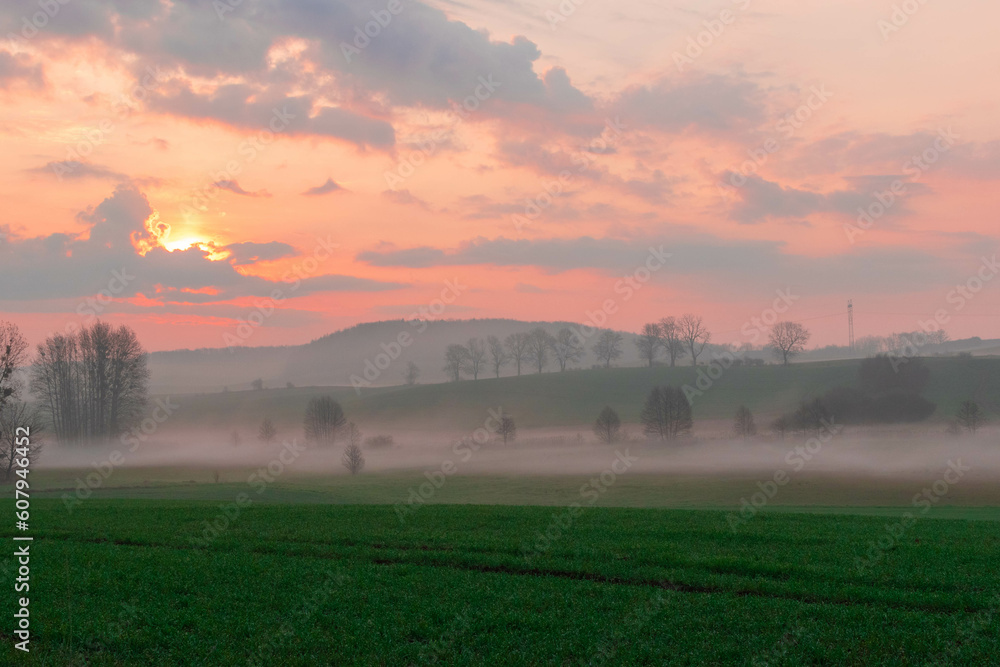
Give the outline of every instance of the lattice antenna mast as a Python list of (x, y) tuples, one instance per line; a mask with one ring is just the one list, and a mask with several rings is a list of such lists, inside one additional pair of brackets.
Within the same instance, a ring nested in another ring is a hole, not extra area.
[(855, 346), (854, 321), (852, 300), (848, 300), (848, 317), (849, 339), (849, 348), (854, 352)]

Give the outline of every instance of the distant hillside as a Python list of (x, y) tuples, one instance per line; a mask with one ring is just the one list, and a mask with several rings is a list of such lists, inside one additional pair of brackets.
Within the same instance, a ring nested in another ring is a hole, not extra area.
[[(434, 320), (418, 326), (401, 319), (361, 324), (323, 337), (304, 345), (282, 347), (185, 350), (152, 353), (149, 358), (152, 377), (151, 390), (155, 393), (183, 393), (195, 391), (217, 391), (225, 387), (232, 389), (247, 389), (255, 378), (262, 378), (267, 387), (284, 387), (288, 381), (296, 385), (336, 386), (350, 385), (352, 374), (363, 378), (367, 362), (384, 364), (385, 358), (375, 359), (384, 352), (383, 345), (393, 348), (402, 334), (411, 344), (400, 348), (400, 355), (383, 370), (379, 369), (372, 386), (402, 385), (407, 365), (411, 360), (420, 368), (420, 383), (442, 382), (447, 379), (443, 370), (445, 350), (450, 343), (465, 343), (472, 337), (486, 338), (489, 334), (504, 338), (509, 334), (541, 326), (554, 335), (560, 328), (579, 325), (566, 322), (527, 322), (505, 319)], [(626, 339), (623, 358), (618, 361), (619, 365), (638, 365), (639, 359), (633, 340), (634, 334), (622, 332)], [(597, 361), (588, 348), (587, 355), (577, 366), (588, 368)], [(510, 376), (515, 370), (509, 365), (502, 373)]]
[[(470, 432), (482, 424), (491, 408), (513, 415), (521, 428), (572, 427), (587, 430), (602, 406), (613, 405), (627, 422), (637, 422), (642, 402), (651, 388), (659, 384), (696, 384), (701, 369), (656, 367), (583, 370), (413, 386), (376, 388), (362, 391), (360, 395), (351, 388), (311, 387), (174, 396), (182, 406), (167, 428), (216, 430), (223, 434), (235, 424), (251, 432), (265, 415), (275, 420), (281, 430), (299, 430), (303, 411), (310, 397), (330, 393), (343, 405), (349, 417), (369, 433), (384, 429), (397, 432), (432, 431)], [(859, 361), (794, 364), (790, 366), (732, 367), (692, 401), (696, 420), (730, 420), (739, 404), (746, 405), (757, 415), (760, 426), (765, 427), (772, 417), (794, 408), (803, 399), (819, 396), (832, 387), (854, 384)], [(929, 358), (925, 360), (932, 373), (925, 396), (939, 405), (930, 421), (939, 423), (953, 415), (961, 401), (972, 397), (984, 407), (990, 420), (1000, 420), (1000, 359)]]
[[(401, 385), (409, 361), (414, 362), (420, 370), (420, 383), (427, 384), (448, 380), (443, 370), (445, 350), (449, 344), (467, 342), (470, 338), (496, 335), (502, 339), (512, 333), (541, 326), (554, 335), (560, 328), (581, 326), (566, 322), (526, 322), (507, 319), (434, 320), (417, 326), (402, 319), (366, 323), (336, 332), (299, 346), (186, 350), (151, 353), (152, 393), (183, 393), (249, 389), (253, 380), (260, 378), (268, 388), (285, 387), (288, 381), (297, 386), (350, 386), (352, 375), (363, 379), (367, 367), (372, 387)], [(978, 355), (1000, 352), (1000, 341), (974, 338), (921, 348), (921, 355), (952, 354), (968, 351)], [(824, 348), (803, 353), (796, 361), (823, 361), (856, 358), (847, 348)], [(636, 349), (634, 333), (622, 331), (624, 356), (614, 363), (620, 367), (634, 367), (642, 364)], [(589, 339), (585, 356), (575, 367), (587, 370), (598, 362), (590, 349), (593, 337)], [(410, 345), (399, 347), (399, 356), (386, 366), (384, 346), (393, 354), (400, 337)], [(709, 345), (701, 358), (707, 360), (722, 350), (721, 346)], [(774, 360), (769, 352), (753, 351), (750, 356)], [(514, 376), (514, 368), (507, 365), (501, 376)], [(556, 365), (553, 359), (548, 370), (554, 370)]]
[[(985, 340), (978, 337), (964, 339), (952, 340), (937, 344), (927, 344), (920, 346), (919, 355), (924, 356), (952, 356), (961, 353), (967, 353), (977, 356), (993, 356), (1000, 355), (1000, 339), (989, 339)], [(797, 362), (810, 361), (826, 361), (852, 359), (867, 356), (844, 346), (827, 346), (822, 348), (807, 350), (797, 357)]]

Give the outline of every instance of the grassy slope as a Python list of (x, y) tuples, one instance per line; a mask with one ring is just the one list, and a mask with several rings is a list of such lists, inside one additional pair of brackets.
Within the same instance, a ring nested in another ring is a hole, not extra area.
[[(963, 521), (919, 521), (867, 571), (854, 566), (884, 532), (885, 519), (780, 515), (759, 517), (733, 534), (720, 513), (589, 508), (546, 548), (531, 555), (531, 546), (551, 524), (551, 508), (428, 506), (401, 525), (389, 507), (270, 505), (245, 508), (215, 540), (199, 545), (205, 521), (218, 515), (217, 503), (90, 501), (69, 515), (54, 503), (37, 500), (33, 509), (32, 654), (14, 656), (9, 625), (1, 631), (0, 661), (13, 664), (302, 664), (404, 665), (409, 664), (749, 664), (755, 659), (771, 664), (926, 664), (932, 655), (952, 664), (990, 664), (1000, 648), (995, 622), (999, 612), (994, 562), (999, 543), (994, 524)], [(7, 549), (0, 558), (0, 571), (11, 581), (13, 558)]]
[[(451, 383), (365, 390), (360, 398), (352, 389), (318, 387), (192, 395), (175, 398), (183, 407), (170, 426), (227, 427), (232, 424), (257, 424), (265, 413), (283, 425), (299, 427), (304, 406), (312, 396), (329, 393), (342, 402), (349, 416), (365, 426), (379, 424), (387, 427), (473, 429), (481, 425), (489, 409), (500, 407), (517, 418), (520, 427), (577, 426), (589, 424), (605, 404), (617, 408), (625, 422), (637, 422), (639, 409), (650, 388), (658, 384), (695, 385), (698, 369), (657, 367), (595, 370), (537, 374)], [(760, 419), (792, 409), (800, 399), (818, 395), (835, 386), (854, 384), (858, 361), (795, 364), (789, 367), (730, 368), (694, 401), (696, 419), (729, 419), (740, 404), (746, 404)], [(961, 401), (974, 396), (991, 413), (1000, 408), (1000, 359), (927, 358), (932, 375), (927, 397), (938, 404), (935, 421), (952, 415)]]

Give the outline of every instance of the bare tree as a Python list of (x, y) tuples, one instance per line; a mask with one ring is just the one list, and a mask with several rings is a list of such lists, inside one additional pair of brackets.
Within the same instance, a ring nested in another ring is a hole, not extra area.
[(99, 440), (107, 441), (118, 436), (139, 421), (147, 399), (149, 375), (146, 354), (132, 329), (124, 325), (114, 328), (99, 321), (70, 336), (54, 335), (40, 344), (32, 372), (32, 389), (38, 397), (58, 439), (66, 443)]
[(652, 367), (660, 350), (663, 346), (661, 326), (656, 323), (647, 323), (643, 327), (635, 342), (641, 358), (647, 362), (648, 367)]
[(592, 349), (599, 360), (604, 362), (605, 367), (609, 368), (612, 361), (622, 356), (623, 352), (622, 348), (623, 338), (621, 334), (609, 329), (602, 331)]
[(347, 420), (341, 405), (329, 395), (312, 398), (307, 405), (304, 417), (303, 427), (306, 442), (314, 442), (320, 445), (334, 445), (340, 432), (347, 425)]
[(959, 425), (974, 435), (982, 425), (985, 420), (980, 406), (974, 400), (966, 400), (961, 405), (956, 414), (956, 419)]
[(548, 362), (548, 353), (555, 343), (555, 338), (541, 327), (537, 327), (529, 333), (527, 347), (530, 358), (535, 365), (538, 373), (542, 373)]
[(774, 348), (776, 356), (781, 357), (784, 365), (788, 365), (790, 358), (803, 350), (810, 337), (810, 333), (802, 324), (795, 322), (779, 322), (772, 327), (769, 337), (769, 345)]
[(357, 475), (364, 467), (365, 463), (365, 459), (362, 453), (360, 446), (355, 444), (348, 444), (342, 456), (342, 464), (347, 468), (351, 475)]
[(522, 332), (517, 332), (507, 336), (504, 343), (510, 354), (511, 360), (515, 363), (516, 367), (517, 375), (521, 375), (521, 363), (530, 361), (530, 354), (528, 348), (529, 334)]
[(676, 318), (672, 317), (662, 318), (659, 325), (661, 336), (662, 346), (670, 360), (671, 367), (676, 366), (677, 360), (682, 358), (687, 354), (684, 343), (681, 337), (680, 326)]
[(496, 377), (500, 377), (501, 368), (511, 361), (511, 356), (500, 339), (497, 336), (491, 335), (487, 339), (487, 348), (489, 352), (492, 366)]
[(746, 407), (742, 405), (737, 410), (734, 419), (734, 431), (736, 436), (745, 440), (757, 434), (757, 431), (752, 412)]
[(264, 381), (260, 378), (256, 378), (251, 383), (251, 388), (256, 391), (263, 390), (264, 386)]
[(0, 466), (5, 480), (9, 480), (14, 472), (16, 460), (26, 458), (31, 463), (35, 462), (42, 447), (42, 434), (44, 430), (44, 423), (41, 415), (37, 409), (29, 408), (28, 404), (15, 400), (6, 403), (0, 410)]
[(466, 358), (468, 354), (468, 350), (462, 345), (456, 344), (452, 344), (447, 347), (445, 358), (446, 363), (444, 369), (452, 381), (457, 381), (461, 380), (462, 373), (466, 366)]
[(709, 342), (711, 337), (710, 333), (704, 325), (702, 317), (691, 314), (685, 314), (678, 322), (679, 335), (681, 339), (685, 343), (688, 352), (692, 358), (692, 366), (697, 365), (697, 358), (701, 353)]
[(352, 421), (349, 421), (346, 428), (348, 444), (360, 447), (364, 440), (363, 435), (359, 427)]
[(470, 338), (466, 348), (467, 353), (464, 360), (464, 370), (470, 374), (474, 380), (478, 379), (478, 375), (483, 368), (486, 362), (486, 347), (481, 339), (477, 338)]
[(16, 399), (21, 389), (17, 374), (18, 369), (24, 366), (27, 357), (28, 343), (15, 323), (0, 320), (0, 411), (8, 399)]
[(608, 444), (612, 444), (621, 439), (621, 421), (617, 411), (607, 405), (599, 414), (595, 422), (593, 429), (595, 434), (601, 442)]
[(691, 431), (693, 424), (693, 419), (691, 407), (682, 389), (670, 386), (655, 387), (650, 393), (640, 414), (640, 420), (647, 435), (656, 437), (661, 440), (673, 440)]
[(516, 432), (517, 430), (515, 422), (513, 418), (504, 414), (498, 422), (494, 429), (494, 432), (501, 437), (505, 445), (509, 442), (513, 442), (516, 438)]
[(409, 361), (405, 375), (405, 383), (411, 386), (416, 384), (420, 374), (420, 371), (417, 365), (413, 361)]
[(771, 422), (771, 428), (774, 433), (778, 434), (781, 440), (784, 440), (787, 432), (791, 430), (791, 420), (786, 416), (780, 416)]
[(552, 348), (561, 371), (565, 371), (568, 364), (577, 362), (584, 357), (584, 349), (577, 335), (568, 328), (561, 328), (556, 336)]
[(258, 439), (265, 444), (269, 444), (273, 443), (277, 435), (277, 430), (270, 418), (264, 418), (259, 427), (258, 432)]

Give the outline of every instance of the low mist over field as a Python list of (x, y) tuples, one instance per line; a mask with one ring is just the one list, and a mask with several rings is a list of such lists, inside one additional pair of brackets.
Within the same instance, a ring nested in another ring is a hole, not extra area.
[(0, 665), (343, 667), (930, 665), (1000, 665), (1000, 238), (999, 3), (913, 0), (611, 0), (5, 0), (0, 3), (0, 462), (0, 538)]

